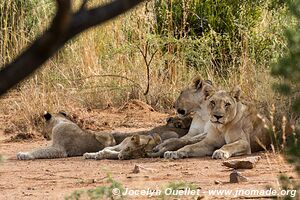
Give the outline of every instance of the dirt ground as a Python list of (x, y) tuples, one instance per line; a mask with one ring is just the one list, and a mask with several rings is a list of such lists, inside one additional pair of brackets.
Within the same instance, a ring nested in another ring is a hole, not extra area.
[[(238, 183), (229, 183), (229, 175), (232, 170), (222, 165), (222, 160), (213, 160), (209, 157), (201, 158), (178, 160), (150, 159), (152, 158), (120, 161), (118, 160), (104, 160), (100, 161), (90, 160), (83, 160), (82, 157), (77, 157), (58, 159), (49, 159), (29, 161), (20, 161), (16, 160), (16, 153), (20, 151), (26, 151), (49, 144), (50, 143), (38, 136), (28, 140), (17, 141), (9, 139), (15, 135), (5, 133), (5, 127), (2, 127), (0, 133), (0, 154), (4, 155), (5, 159), (0, 165), (0, 199), (63, 199), (76, 190), (86, 190), (100, 186), (107, 185), (107, 174), (110, 173), (113, 179), (122, 184), (124, 188), (141, 191), (150, 189), (156, 191), (163, 190), (168, 184), (182, 181), (196, 185), (201, 194), (195, 197), (204, 196), (205, 199), (229, 199), (229, 196), (221, 195), (210, 195), (208, 190), (217, 189), (231, 190), (235, 191), (239, 189), (249, 190), (253, 189), (258, 190), (265, 190), (269, 185), (276, 189), (279, 185), (278, 178), (279, 174), (286, 174), (292, 178), (296, 179), (292, 166), (288, 165), (281, 156), (271, 153), (258, 153), (262, 158), (258, 163), (254, 169), (243, 170), (239, 170), (244, 176), (248, 178), (248, 182)], [(164, 123), (165, 119), (169, 114), (160, 113), (156, 112), (150, 108), (133, 103), (117, 109), (96, 110), (85, 112), (79, 112), (76, 117), (83, 127), (114, 131), (131, 131), (144, 129), (148, 129), (157, 125)], [(156, 199), (160, 196), (149, 197), (144, 195), (128, 196), (127, 194), (126, 199)], [(190, 199), (194, 197), (184, 195), (177, 197), (168, 197), (171, 199)], [(134, 174), (132, 172), (136, 164), (140, 167), (140, 173)], [(235, 198), (261, 199), (254, 196), (247, 196), (243, 195)], [(266, 196), (260, 198), (266, 199)]]

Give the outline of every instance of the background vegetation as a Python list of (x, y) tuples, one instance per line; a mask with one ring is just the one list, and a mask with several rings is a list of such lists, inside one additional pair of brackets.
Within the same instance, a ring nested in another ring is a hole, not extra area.
[[(283, 94), (288, 96), (292, 102), (292, 111), (295, 113), (299, 113), (300, 109), (299, 84), (300, 70), (299, 66), (300, 60), (300, 1), (298, 0), (293, 1), (288, 1), (288, 6), (290, 14), (295, 17), (296, 21), (295, 26), (285, 29), (285, 34), (287, 39), (288, 49), (284, 56), (280, 58), (277, 64), (272, 67), (272, 73), (274, 76), (281, 77), (283, 81), (275, 85), (277, 90)], [(300, 173), (300, 128), (299, 123), (296, 123), (295, 131), (294, 134), (287, 138), (287, 144), (285, 149), (285, 153), (287, 160), (291, 163), (295, 165), (296, 170), (299, 175)], [(293, 187), (299, 191), (300, 185), (299, 181), (291, 181), (285, 176), (281, 176), (281, 182), (284, 188), (289, 188)], [(297, 195), (299, 199), (299, 192)], [(290, 197), (285, 199), (291, 199)]]
[[(257, 104), (261, 111), (273, 119), (276, 131), (280, 131), (286, 115), (288, 122), (297, 123), (300, 109), (299, 87), (300, 39), (300, 0), (286, 2), (281, 0), (247, 0), (243, 1), (223, 0), (154, 0), (146, 2), (132, 11), (102, 26), (86, 32), (69, 43), (39, 71), (1, 99), (0, 108), (5, 116), (11, 116), (11, 123), (21, 131), (30, 131), (36, 126), (37, 116), (45, 110), (56, 111), (61, 109), (71, 111), (77, 108), (91, 109), (118, 106), (131, 99), (141, 99), (159, 110), (170, 109), (181, 88), (186, 85), (197, 73), (209, 79), (220, 87), (229, 88), (236, 84), (240, 84), (244, 92), (244, 96)], [(10, 61), (39, 34), (44, 30), (56, 9), (52, 0), (8, 0), (0, 2), (0, 67)], [(286, 151), (290, 161), (295, 163), (299, 173), (299, 134), (295, 133), (292, 137), (288, 138)], [(89, 6), (104, 3), (106, 0), (90, 0)], [(289, 96), (282, 96), (276, 92), (284, 93)], [(274, 85), (277, 90), (273, 90)]]
[[(8, 94), (0, 106), (4, 113), (20, 117), (15, 123), (17, 128), (23, 129), (25, 123), (34, 126), (36, 122), (36, 116), (45, 110), (52, 111), (62, 109), (70, 111), (77, 107), (86, 108), (104, 108), (111, 105), (118, 106), (131, 99), (140, 99), (148, 103), (158, 110), (170, 109), (181, 88), (186, 85), (196, 74), (200, 74), (205, 78), (211, 79), (216, 85), (227, 88), (235, 84), (240, 84), (244, 91), (244, 96), (256, 102), (266, 115), (274, 103), (279, 119), (288, 108), (291, 102), (273, 92), (271, 86), (280, 79), (270, 77), (270, 66), (285, 52), (287, 45), (284, 36), (283, 27), (293, 25), (291, 17), (287, 15), (285, 4), (278, 0), (256, 1), (209, 0), (205, 1), (193, 0), (156, 0), (147, 2), (132, 11), (98, 28), (93, 29), (83, 34), (70, 42), (36, 74)], [(0, 52), (0, 67), (10, 61), (47, 26), (55, 10), (55, 6), (51, 0), (23, 0), (15, 1), (9, 0), (0, 2), (0, 25), (1, 29)], [(89, 6), (106, 2), (103, 0), (90, 0)], [(147, 77), (149, 71), (149, 93), (147, 87), (148, 83)]]

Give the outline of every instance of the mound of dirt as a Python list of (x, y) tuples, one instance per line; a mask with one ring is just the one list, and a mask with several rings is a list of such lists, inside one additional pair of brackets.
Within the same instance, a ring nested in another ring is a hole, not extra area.
[(152, 112), (155, 111), (152, 107), (144, 102), (139, 100), (133, 99), (134, 100), (130, 100), (126, 103), (120, 108), (119, 107), (119, 111), (127, 111), (132, 110), (137, 111), (135, 110), (144, 111), (148, 111)]
[(83, 109), (81, 110), (76, 110), (75, 113), (67, 113), (68, 118), (75, 123), (81, 128), (83, 129), (90, 130), (99, 131), (108, 130), (112, 129), (112, 125), (108, 122), (110, 120), (109, 116), (107, 116), (100, 110), (89, 110)]

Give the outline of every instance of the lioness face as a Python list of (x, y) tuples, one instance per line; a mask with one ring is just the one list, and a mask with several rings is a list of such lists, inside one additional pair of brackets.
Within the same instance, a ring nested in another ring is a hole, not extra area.
[(51, 140), (52, 138), (52, 130), (54, 126), (58, 123), (65, 121), (70, 121), (66, 118), (67, 116), (64, 112), (60, 111), (60, 112), (54, 115), (50, 114), (49, 112), (45, 112), (44, 114), (44, 118), (46, 122), (46, 123), (42, 131), (42, 133), (43, 137), (47, 140)]
[(190, 125), (191, 125), (192, 119), (191, 117), (186, 117), (182, 118), (176, 117), (171, 117), (167, 119), (167, 125), (166, 125), (167, 127), (176, 128), (185, 129), (189, 129)]
[(148, 152), (152, 151), (152, 150), (155, 146), (161, 142), (161, 139), (159, 135), (157, 134), (152, 135), (154, 136), (140, 135), (136, 135), (132, 136), (130, 140), (119, 153), (119, 159), (123, 160), (137, 158), (146, 157), (147, 153)]
[(229, 93), (225, 91), (219, 91), (215, 93), (209, 98), (209, 101), (208, 108), (210, 115), (210, 121), (215, 124), (219, 126), (223, 126), (227, 124), (233, 120), (236, 115), (237, 111), (237, 107), (238, 97), (234, 94)]
[(185, 116), (191, 113), (196, 111), (201, 110), (204, 102), (214, 89), (210, 80), (203, 80), (199, 77), (196, 78), (195, 78), (191, 86), (188, 87), (182, 90), (178, 98), (175, 102), (174, 107), (179, 115), (181, 116)]

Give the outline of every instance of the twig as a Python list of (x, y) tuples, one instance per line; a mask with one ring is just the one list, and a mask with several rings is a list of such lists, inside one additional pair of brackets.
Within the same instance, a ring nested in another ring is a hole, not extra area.
[(82, 4), (79, 10), (83, 10), (86, 9), (86, 5), (88, 1), (89, 0), (83, 0), (82, 3)]
[(152, 55), (151, 56), (149, 60), (148, 59), (148, 53), (149, 45), (149, 41), (147, 41), (145, 45), (144, 50), (142, 50), (139, 46), (138, 48), (140, 52), (141, 53), (143, 58), (146, 65), (147, 73), (147, 87), (145, 93), (144, 91), (144, 95), (147, 95), (149, 91), (150, 85), (150, 66), (153, 59), (155, 55), (158, 50), (156, 49)]

